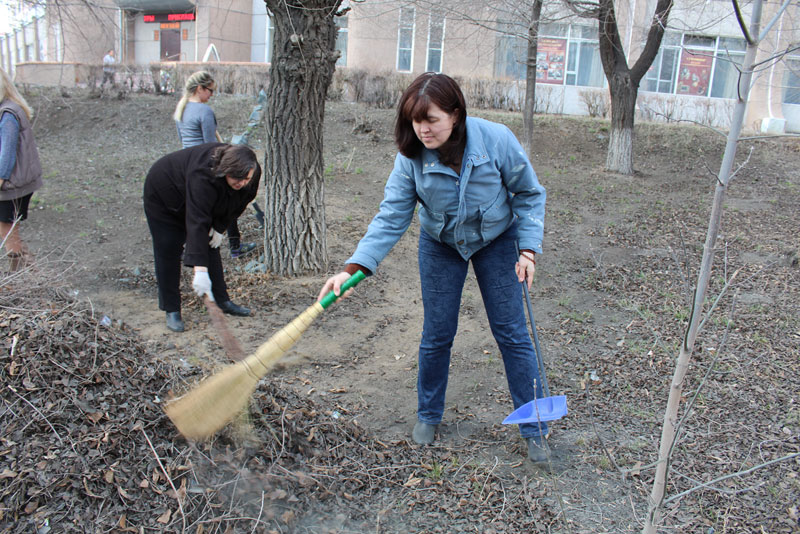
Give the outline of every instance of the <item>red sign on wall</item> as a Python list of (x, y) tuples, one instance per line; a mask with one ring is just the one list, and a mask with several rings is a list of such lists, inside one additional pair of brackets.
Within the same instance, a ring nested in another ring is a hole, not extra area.
[(678, 79), (677, 94), (700, 96), (707, 96), (709, 89), (713, 58), (711, 52), (698, 50), (685, 49), (682, 54), (680, 68), (678, 75)]
[(536, 69), (536, 83), (563, 84), (565, 70), (566, 52), (566, 39), (541, 38), (538, 43)]
[(142, 20), (146, 23), (163, 23), (170, 22), (193, 21), (195, 20), (195, 13), (172, 13), (170, 14), (163, 13), (159, 14), (145, 14)]

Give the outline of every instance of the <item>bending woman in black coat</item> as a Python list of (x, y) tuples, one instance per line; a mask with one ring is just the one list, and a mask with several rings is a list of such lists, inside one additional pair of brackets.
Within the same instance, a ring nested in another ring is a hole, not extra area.
[(181, 315), (180, 282), (182, 253), (184, 264), (194, 268), (193, 288), (198, 296), (210, 295), (225, 313), (248, 317), (250, 310), (231, 302), (225, 284), (219, 247), (223, 240), (223, 233), (230, 223), (238, 217), (256, 196), (261, 175), (261, 169), (254, 152), (246, 146), (215, 143), (206, 143), (168, 154), (154, 163), (147, 175), (144, 187), (144, 208), (153, 241), (156, 278), (158, 286), (159, 308), (166, 311), (167, 328), (177, 332), (185, 330)]

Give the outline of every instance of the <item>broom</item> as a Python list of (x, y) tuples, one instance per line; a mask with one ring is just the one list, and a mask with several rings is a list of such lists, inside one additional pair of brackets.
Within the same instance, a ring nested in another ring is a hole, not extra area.
[(212, 323), (220, 338), (219, 340), (231, 361), (239, 361), (243, 359), (245, 355), (243, 350), (237, 339), (230, 330), (224, 317), (223, 312), (211, 298), (206, 294), (203, 298)]
[[(185, 438), (198, 440), (212, 435), (223, 427), (244, 409), (258, 382), (280, 358), (297, 340), (318, 315), (338, 298), (332, 290), (321, 300), (309, 307), (290, 323), (272, 336), (269, 340), (260, 346), (255, 353), (236, 363), (227, 366), (215, 374), (203, 380), (190, 392), (168, 403), (164, 409), (167, 415)], [(341, 294), (358, 284), (366, 275), (359, 270), (341, 285)]]

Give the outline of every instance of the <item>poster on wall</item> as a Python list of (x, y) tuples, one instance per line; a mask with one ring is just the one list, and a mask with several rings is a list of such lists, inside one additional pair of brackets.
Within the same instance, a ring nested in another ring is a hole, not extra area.
[(709, 51), (685, 49), (682, 55), (678, 77), (677, 94), (700, 96), (707, 96), (710, 83), (713, 57)]
[(541, 38), (538, 43), (536, 83), (563, 84), (566, 56), (566, 39)]

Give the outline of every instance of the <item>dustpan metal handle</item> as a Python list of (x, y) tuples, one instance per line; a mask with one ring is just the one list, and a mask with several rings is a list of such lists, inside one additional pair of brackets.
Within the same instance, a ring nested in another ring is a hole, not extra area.
[[(524, 297), (530, 322), (539, 373), (542, 384), (542, 389), (545, 397), (550, 397), (549, 385), (547, 379), (544, 363), (540, 348), (537, 331), (535, 324), (533, 313), (531, 300), (528, 289), (524, 280), (521, 284)], [(515, 242), (516, 251), (518, 257), (520, 254), (518, 242)]]
[(540, 348), (537, 332), (533, 315), (531, 299), (524, 281), (522, 282), (522, 290), (525, 298), (528, 314), (530, 320), (534, 345), (540, 377), (542, 384), (542, 389), (545, 397), (550, 397), (549, 385), (547, 379), (543, 359)]

